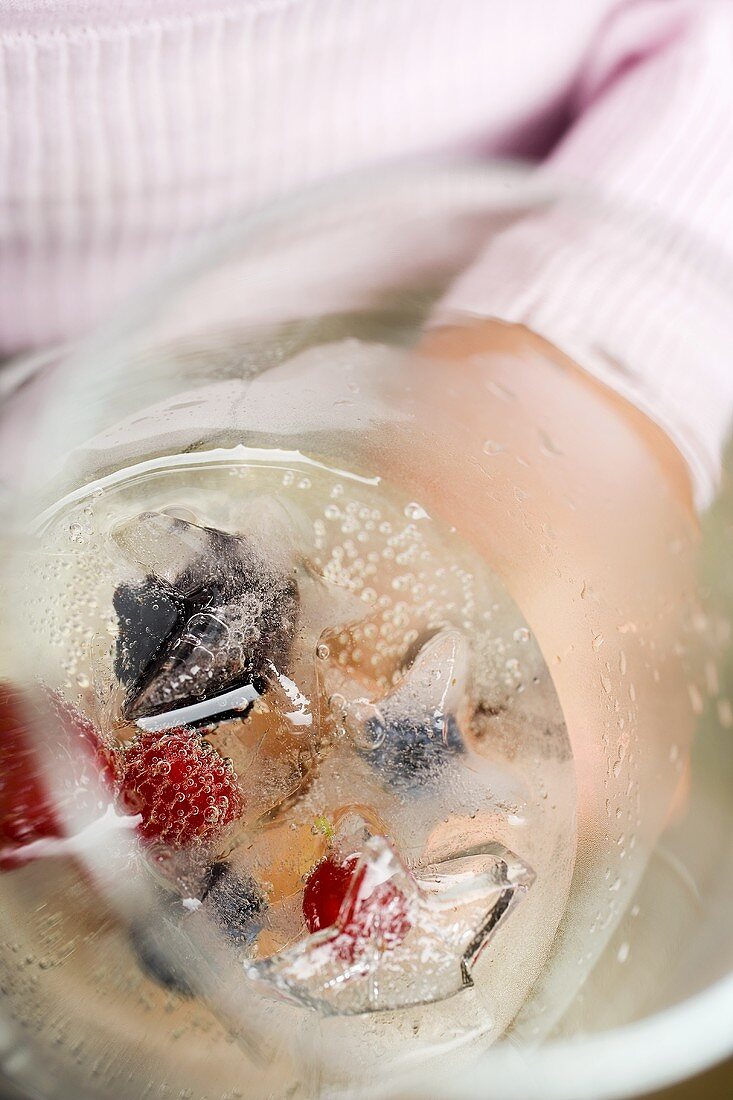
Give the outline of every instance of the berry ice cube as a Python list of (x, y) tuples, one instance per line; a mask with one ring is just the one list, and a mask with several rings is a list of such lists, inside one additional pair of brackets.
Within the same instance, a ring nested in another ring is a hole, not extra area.
[(442, 1000), (472, 986), (471, 968), (495, 931), (530, 886), (534, 875), (519, 858), (494, 845), (460, 854), (435, 866), (410, 873), (386, 838), (375, 836), (368, 841), (353, 871), (335, 923), (270, 958), (244, 964), (249, 978), (280, 996), (330, 1015), (351, 1015)]

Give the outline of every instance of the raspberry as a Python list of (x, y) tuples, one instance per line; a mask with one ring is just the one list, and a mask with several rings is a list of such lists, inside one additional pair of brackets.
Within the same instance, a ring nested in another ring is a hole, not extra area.
[(242, 814), (243, 799), (231, 761), (224, 759), (196, 733), (182, 727), (163, 733), (143, 732), (121, 752), (120, 773), (120, 803), (125, 812), (143, 816), (138, 833), (146, 839), (159, 841), (179, 849), (195, 841), (209, 841)]
[(358, 861), (357, 856), (352, 856), (340, 863), (331, 857), (324, 858), (312, 870), (305, 884), (302, 902), (303, 912), (307, 928), (312, 933), (335, 924), (337, 920), (353, 877)]
[(367, 867), (358, 868), (358, 857), (352, 855), (342, 862), (328, 856), (313, 869), (306, 883), (303, 898), (303, 912), (310, 933), (336, 924), (339, 933), (332, 943), (338, 956), (351, 964), (373, 944), (381, 951), (390, 951), (402, 942), (412, 926), (409, 902), (400, 889), (390, 881), (379, 883), (366, 892)]
[[(40, 839), (60, 836), (60, 829), (58, 820), (38, 771), (38, 762), (29, 732), (26, 714), (27, 702), (18, 690), (4, 683), (0, 688), (0, 841), (3, 847), (21, 845)], [(3, 853), (3, 862), (13, 858)]]
[[(0, 869), (11, 869), (27, 861), (22, 848), (34, 841), (65, 836), (65, 823), (77, 828), (90, 823), (104, 809), (104, 793), (100, 796), (100, 785), (111, 789), (114, 778), (111, 752), (94, 726), (87, 718), (56, 695), (44, 689), (41, 701), (8, 684), (0, 684), (0, 857)], [(52, 797), (44, 780), (44, 773), (55, 771), (56, 784)], [(37, 738), (43, 738), (42, 754), (37, 749)], [(59, 767), (54, 770), (54, 757)]]

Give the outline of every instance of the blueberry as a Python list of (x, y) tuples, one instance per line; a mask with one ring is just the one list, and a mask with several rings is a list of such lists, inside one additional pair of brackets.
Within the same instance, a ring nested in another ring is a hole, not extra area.
[(262, 918), (267, 906), (267, 901), (252, 877), (245, 874), (236, 874), (226, 862), (216, 862), (209, 868), (201, 897), (223, 934), (236, 946), (248, 946), (254, 942), (262, 926)]
[[(429, 786), (437, 777), (440, 771), (449, 761), (465, 752), (465, 747), (455, 717), (435, 715), (429, 722), (421, 724), (409, 717), (391, 720), (385, 730), (383, 740), (373, 748), (362, 751), (383, 782), (392, 788), (412, 791)], [(375, 741), (380, 731), (377, 720), (372, 719), (366, 727)]]
[(129, 939), (140, 967), (146, 976), (168, 991), (186, 997), (192, 997), (194, 993), (189, 981), (189, 969), (185, 962), (188, 946), (175, 923), (167, 919), (148, 918), (134, 921), (129, 929)]

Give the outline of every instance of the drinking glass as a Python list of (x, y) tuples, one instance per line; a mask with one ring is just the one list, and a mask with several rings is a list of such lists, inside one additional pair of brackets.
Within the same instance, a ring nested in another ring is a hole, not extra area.
[[(731, 707), (727, 699), (731, 593), (725, 567), (733, 513), (727, 480), (700, 522), (663, 487), (658, 430), (584, 366), (524, 329), (452, 313), (449, 336), (470, 351), (445, 350), (440, 303), (457, 274), (509, 226), (563, 212), (569, 232), (581, 239), (599, 226), (640, 237), (651, 267), (691, 267), (719, 298), (731, 283), (701, 250), (681, 245), (654, 216), (625, 210), (514, 165), (407, 165), (323, 187), (254, 213), (153, 284), (79, 345), (53, 351), (22, 388), (6, 397), (3, 422), (5, 468), (14, 471), (4, 502), (2, 679), (37, 699), (30, 728), (37, 779), (60, 804), (77, 781), (47, 694), (119, 734), (113, 589), (123, 571), (120, 526), (151, 510), (175, 523), (241, 533), (240, 504), (270, 493), (324, 508), (316, 538), (336, 514), (345, 565), (381, 537), (377, 512), (396, 516), (424, 551), (427, 567), (396, 572), (385, 533), (372, 572), (316, 570), (366, 612), (381, 595), (410, 628), (420, 587), (465, 550), (492, 593), (496, 694), (482, 712), (487, 758), (499, 744), (523, 785), (525, 817), (510, 805), (491, 817), (491, 838), (528, 870), (519, 904), (497, 928), (476, 966), (476, 986), (434, 1003), (371, 1003), (344, 1010), (320, 999), (269, 997), (206, 923), (186, 943), (186, 991), (160, 987), (136, 965), (129, 938), (141, 911), (163, 930), (156, 947), (171, 966), (181, 961), (178, 937), (140, 865), (134, 832), (118, 813), (79, 843), (86, 821), (67, 813), (58, 845), (0, 874), (4, 1002), (0, 1030), (3, 1075), (22, 1095), (139, 1097), (146, 1094), (279, 1096), (352, 1095), (559, 1098), (628, 1096), (684, 1077), (732, 1052), (733, 941), (726, 923), (733, 888)], [(354, 612), (327, 606), (313, 640), (328, 650)], [(311, 845), (315, 828), (287, 844), (288, 799), (280, 825), (268, 823), (268, 844)]]

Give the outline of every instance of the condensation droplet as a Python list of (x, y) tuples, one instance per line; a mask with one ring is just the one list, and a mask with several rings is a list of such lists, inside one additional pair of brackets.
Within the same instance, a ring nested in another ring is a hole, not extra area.
[(717, 705), (718, 718), (722, 728), (729, 729), (733, 728), (733, 709), (729, 700), (725, 698), (718, 700)]
[(712, 660), (708, 660), (705, 665), (705, 673), (706, 685), (709, 695), (715, 698), (719, 693), (719, 682), (717, 664)]
[(693, 713), (699, 716), (704, 712), (704, 703), (702, 695), (697, 685), (692, 682), (688, 684), (688, 691)]
[(562, 457), (564, 453), (544, 430), (539, 429), (540, 451), (544, 454), (553, 457)]
[(409, 502), (404, 509), (404, 514), (408, 519), (417, 520), (428, 519), (429, 515), (419, 503), (415, 502)]

